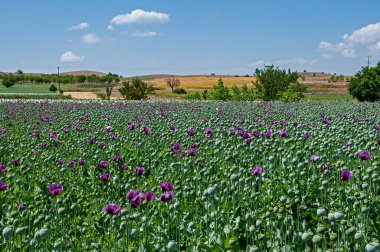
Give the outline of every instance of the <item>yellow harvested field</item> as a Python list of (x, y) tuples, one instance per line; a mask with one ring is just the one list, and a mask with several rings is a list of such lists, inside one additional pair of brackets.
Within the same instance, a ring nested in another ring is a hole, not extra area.
[[(201, 76), (175, 76), (175, 78), (180, 80), (180, 87), (187, 89), (210, 89), (218, 83), (219, 78), (223, 78), (222, 79), (224, 83), (227, 87), (231, 87), (234, 85), (240, 87), (244, 84), (247, 84), (250, 88), (253, 84), (251, 82), (256, 80), (256, 77), (251, 76), (249, 77), (224, 76), (207, 76), (203, 75)], [(169, 78), (155, 78), (157, 79), (146, 80), (145, 82), (149, 84), (153, 84), (155, 88), (162, 89), (168, 89), (166, 81)]]

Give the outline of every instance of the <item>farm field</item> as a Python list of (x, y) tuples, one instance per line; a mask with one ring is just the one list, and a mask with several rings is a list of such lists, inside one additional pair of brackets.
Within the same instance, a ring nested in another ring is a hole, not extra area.
[(131, 102), (1, 100), (0, 106), (0, 251), (262, 251), (374, 251), (379, 248), (380, 224), (379, 162), (380, 150), (380, 103), (266, 103), (183, 102), (179, 101)]

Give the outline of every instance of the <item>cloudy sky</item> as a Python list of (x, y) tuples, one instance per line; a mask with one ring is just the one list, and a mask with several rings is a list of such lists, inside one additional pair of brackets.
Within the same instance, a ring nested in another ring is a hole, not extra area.
[(321, 71), (342, 74), (353, 74), (368, 62), (366, 56), (371, 55), (372, 65), (380, 61), (380, 1), (374, 0), (212, 0), (69, 0), (62, 1), (52, 0), (1, 0), (0, 31), (0, 71), (15, 71), (20, 68), (25, 72), (37, 72), (54, 73), (60, 65), (61, 71), (84, 70), (93, 70), (116, 73), (127, 76), (158, 73), (181, 74), (252, 74), (255, 68), (270, 64), (295, 70)]

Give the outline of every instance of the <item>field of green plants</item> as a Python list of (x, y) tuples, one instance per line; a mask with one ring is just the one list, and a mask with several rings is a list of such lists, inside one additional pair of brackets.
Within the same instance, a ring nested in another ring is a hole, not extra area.
[(379, 251), (380, 227), (380, 103), (315, 103), (183, 102), (101, 102), (1, 100), (0, 108), (0, 251), (272, 251)]

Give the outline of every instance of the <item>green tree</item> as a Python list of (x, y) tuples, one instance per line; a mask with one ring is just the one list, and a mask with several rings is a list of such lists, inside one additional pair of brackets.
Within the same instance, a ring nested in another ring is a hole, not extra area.
[(209, 96), (208, 90), (206, 89), (205, 90), (204, 89), (202, 93), (202, 97), (204, 100), (208, 100)]
[(294, 83), (291, 83), (286, 91), (282, 93), (281, 100), (285, 102), (293, 102), (302, 100), (305, 97), (303, 93), (307, 90), (306, 86), (298, 82)]
[(3, 75), (2, 78), (2, 84), (7, 88), (11, 87), (11, 86), (15, 85), (16, 81), (16, 80), (13, 76), (9, 75)]
[(218, 84), (213, 87), (213, 89), (210, 93), (210, 98), (213, 100), (220, 100), (225, 101), (230, 99), (231, 97), (229, 91), (229, 90), (224, 84), (221, 78), (220, 80), (219, 78), (218, 83)]
[(280, 70), (277, 66), (276, 69), (272, 64), (271, 66), (267, 66), (263, 69), (257, 69), (255, 71), (257, 79), (255, 84), (257, 91), (258, 96), (265, 101), (269, 101), (276, 100), (280, 99), (282, 93), (286, 91), (290, 83), (294, 83), (297, 82), (298, 76), (297, 72), (293, 72), (289, 69), (288, 71), (284, 70)]
[(53, 84), (49, 87), (49, 91), (52, 92), (56, 92), (58, 90), (56, 86)]
[(355, 75), (350, 81), (349, 86), (349, 91), (352, 96), (356, 98), (360, 101), (369, 101), (373, 102), (376, 101), (380, 101), (380, 61), (376, 67), (364, 67), (357, 73)]
[(155, 93), (152, 85), (149, 85), (137, 78), (136, 78), (131, 81), (123, 82), (122, 84), (122, 88), (118, 89), (121, 94), (125, 99), (130, 100), (143, 100), (148, 98), (148, 94), (152, 94)]
[(252, 86), (250, 90), (246, 84), (242, 84), (244, 85), (241, 88), (241, 100), (244, 101), (253, 101), (257, 98), (256, 97), (254, 86), (253, 88)]

